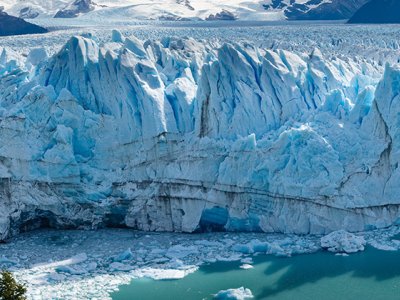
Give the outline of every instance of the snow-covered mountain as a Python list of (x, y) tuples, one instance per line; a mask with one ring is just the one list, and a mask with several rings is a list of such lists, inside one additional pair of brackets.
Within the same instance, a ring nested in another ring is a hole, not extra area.
[[(385, 227), (398, 222), (400, 215), (399, 183), (400, 141), (399, 126), (400, 106), (399, 67), (387, 65), (385, 69), (373, 60), (354, 55), (327, 57), (317, 48), (310, 53), (256, 48), (250, 44), (219, 44), (187, 38), (165, 38), (160, 41), (141, 41), (133, 37), (127, 38), (115, 30), (111, 39), (101, 43), (89, 35), (73, 37), (54, 55), (49, 57), (45, 49), (33, 49), (26, 57), (7, 49), (3, 50), (0, 61), (0, 139), (0, 151), (0, 238), (4, 238), (20, 231), (45, 226), (64, 228), (95, 228), (103, 226), (123, 226), (152, 231), (196, 231), (219, 230), (309, 233), (325, 233), (339, 229), (354, 231)], [(329, 38), (326, 49), (335, 45)]]
[(400, 1), (396, 0), (374, 0), (369, 2), (360, 8), (349, 21), (349, 23), (400, 23)]
[(46, 17), (53, 17), (59, 10), (63, 9), (73, 2), (69, 0), (49, 0), (51, 1), (33, 0), (28, 1), (20, 0), (1, 0), (1, 6), (3, 6), (5, 11), (11, 15), (27, 18)]
[(68, 6), (63, 9), (59, 10), (54, 17), (57, 18), (72, 18), (77, 17), (80, 15), (85, 14), (95, 9), (95, 6), (91, 0), (76, 0), (73, 2)]
[(347, 19), (368, 0), (249, 0), (225, 0), (221, 1), (203, 0), (165, 0), (161, 1), (153, 0), (120, 0), (116, 1), (104, 0), (91, 1), (87, 0), (51, 0), (47, 1), (37, 0), (28, 1), (22, 0), (2, 0), (7, 12), (14, 15), (27, 18), (40, 17), (51, 17), (55, 16), (66, 17), (86, 16), (88, 18), (119, 18), (140, 19), (183, 20), (187, 19), (218, 20), (234, 19), (247, 20), (273, 20), (296, 19), (309, 19), (320, 20)]

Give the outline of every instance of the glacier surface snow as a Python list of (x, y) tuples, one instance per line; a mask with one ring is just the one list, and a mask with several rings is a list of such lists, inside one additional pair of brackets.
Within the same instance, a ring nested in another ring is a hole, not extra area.
[(54, 54), (47, 49), (35, 49), (26, 55), (5, 46), (0, 57), (0, 135), (3, 142), (0, 148), (1, 207), (0, 212), (0, 236), (2, 240), (21, 231), (42, 227), (69, 228), (128, 227), (149, 231), (179, 231), (186, 232), (218, 230), (325, 234), (335, 230), (363, 231), (397, 224), (399, 216), (399, 114), (400, 69), (389, 54), (386, 67), (371, 54), (366, 56), (342, 55), (331, 56), (316, 48), (308, 52), (259, 47), (247, 42), (225, 43), (174, 37), (143, 41), (114, 30), (111, 39), (103, 40), (92, 34), (72, 37)]

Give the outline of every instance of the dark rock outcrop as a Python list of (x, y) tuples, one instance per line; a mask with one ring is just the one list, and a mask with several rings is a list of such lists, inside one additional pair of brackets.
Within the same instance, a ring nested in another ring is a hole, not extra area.
[(46, 33), (47, 29), (28, 22), (22, 19), (17, 17), (11, 16), (0, 10), (0, 36), (18, 35), (29, 34)]
[(33, 19), (39, 16), (39, 12), (34, 9), (30, 7), (25, 7), (20, 10), (19, 17), (23, 19)]
[(337, 20), (348, 19), (362, 6), (369, 0), (333, 0), (330, 2), (323, 2), (323, 0), (309, 0), (304, 3), (300, 3), (297, 1), (272, 0), (271, 4), (265, 4), (264, 7), (267, 10), (283, 10), (283, 11), (288, 20)]
[(349, 23), (400, 23), (400, 0), (372, 0), (360, 8), (349, 21)]
[(233, 13), (226, 10), (222, 10), (221, 12), (215, 14), (212, 14), (205, 19), (208, 21), (232, 21), (237, 19), (237, 18)]
[(54, 17), (55, 18), (74, 18), (80, 15), (80, 14), (84, 14), (94, 10), (95, 6), (95, 4), (90, 0), (77, 0), (73, 2), (73, 3), (62, 10), (58, 11)]
[(310, 0), (304, 5), (308, 7), (305, 11), (303, 5), (300, 4), (294, 5), (286, 10), (285, 14), (289, 19), (302, 20), (339, 20), (348, 19), (352, 17), (354, 13), (363, 5), (369, 0), (334, 0), (329, 3), (323, 3), (313, 8), (308, 8), (322, 2), (322, 0)]

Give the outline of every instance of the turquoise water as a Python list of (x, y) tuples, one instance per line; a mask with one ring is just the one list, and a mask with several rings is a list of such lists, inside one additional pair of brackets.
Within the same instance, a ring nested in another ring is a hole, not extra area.
[(196, 272), (180, 280), (168, 280), (156, 281), (148, 279), (133, 280), (129, 285), (121, 286), (120, 290), (112, 295), (113, 300), (149, 300), (160, 299), (173, 300), (212, 299), (212, 295), (221, 290), (243, 286), (252, 290), (255, 299), (298, 300), (313, 299), (323, 300), (386, 299), (400, 299), (400, 252), (382, 251), (370, 248), (363, 252), (354, 254), (347, 257), (339, 256), (326, 252), (320, 252), (313, 254), (300, 255), (289, 258), (283, 258), (268, 256), (259, 256), (254, 258), (254, 269), (242, 270), (239, 262), (219, 263), (203, 266)]

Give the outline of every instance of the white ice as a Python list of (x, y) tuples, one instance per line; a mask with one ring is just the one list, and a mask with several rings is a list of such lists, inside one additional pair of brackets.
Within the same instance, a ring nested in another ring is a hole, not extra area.
[(250, 289), (242, 287), (239, 288), (224, 290), (219, 291), (214, 297), (214, 299), (225, 300), (229, 299), (230, 300), (240, 300), (251, 299), (254, 297)]
[(355, 235), (342, 230), (338, 231), (335, 231), (321, 238), (321, 247), (329, 251), (334, 252), (344, 253), (342, 252), (348, 253), (352, 253), (360, 251), (363, 251), (366, 243), (364, 237)]

